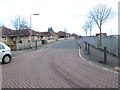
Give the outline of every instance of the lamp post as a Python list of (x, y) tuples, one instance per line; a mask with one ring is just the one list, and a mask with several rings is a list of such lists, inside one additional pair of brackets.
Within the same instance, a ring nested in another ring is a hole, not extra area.
[(31, 41), (30, 39), (31, 47), (32, 49), (32, 29), (31, 31), (32, 27), (32, 16), (39, 15), (39, 13), (35, 14), (31, 14), (30, 17), (30, 37)]
[(64, 41), (66, 37), (66, 32), (67, 32), (66, 28), (64, 26)]
[(35, 16), (40, 14), (38, 13), (36, 14), (34, 14), (30, 15), (30, 30), (32, 27), (32, 16)]

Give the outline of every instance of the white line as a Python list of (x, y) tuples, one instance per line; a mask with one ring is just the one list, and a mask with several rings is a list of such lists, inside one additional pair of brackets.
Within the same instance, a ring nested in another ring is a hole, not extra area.
[(94, 64), (91, 62), (82, 57), (81, 53), (80, 52), (80, 46), (79, 48), (79, 57), (86, 61), (88, 61), (88, 63), (91, 63), (89, 64), (94, 65), (103, 69), (106, 70), (110, 71), (114, 73), (120, 74), (119, 72), (108, 69), (95, 64)]

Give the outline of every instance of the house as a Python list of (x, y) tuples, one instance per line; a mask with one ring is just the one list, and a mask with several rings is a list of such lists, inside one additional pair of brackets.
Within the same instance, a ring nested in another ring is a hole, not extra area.
[(67, 33), (64, 35), (68, 38), (72, 36), (68, 33)]
[(61, 31), (59, 31), (57, 35), (58, 35), (58, 38), (65, 38), (66, 36), (65, 37), (65, 32)]
[(37, 32), (33, 30), (28, 29), (22, 30), (12, 30), (3, 26), (1, 27), (0, 28), (0, 33), (1, 31), (0, 36), (0, 41), (5, 43), (6, 44), (10, 47), (11, 47), (12, 50), (16, 50), (16, 44), (19, 43), (28, 43), (32, 41), (32, 42), (37, 40), (37, 41), (41, 40), (41, 34), (40, 34)]
[(39, 32), (39, 33), (41, 36), (42, 40), (48, 40), (53, 39), (57, 39), (58, 37), (56, 32)]
[[(105, 33), (101, 33), (101, 37), (106, 37), (108, 35)], [(96, 37), (100, 37), (100, 33), (98, 33), (97, 32)]]
[(14, 32), (14, 30), (12, 30), (3, 26), (1, 27), (0, 28), (0, 33), (1, 31), (0, 38), (0, 42), (2, 42), (6, 44), (10, 47), (12, 47), (10, 48), (14, 50), (16, 46), (15, 45), (14, 40), (12, 35), (11, 37), (11, 32)]
[(12, 43), (13, 39), (12, 41), (11, 37), (9, 37), (10, 33), (14, 31), (10, 29), (3, 26), (1, 27), (0, 28), (0, 33), (1, 31), (0, 36), (0, 42), (4, 42), (6, 44), (12, 44)]
[(5, 27), (0, 27), (0, 29), (2, 32), (1, 37), (1, 41), (7, 44), (8, 44), (12, 43), (10, 44), (14, 43), (12, 44), (19, 43), (26, 43), (30, 42), (31, 38), (33, 42), (34, 41), (39, 40), (41, 39), (40, 35), (41, 36), (39, 33), (33, 30), (26, 29), (22, 30), (12, 30)]
[(25, 30), (16, 30), (13, 32), (11, 32), (11, 35), (17, 38), (15, 39), (17, 43), (29, 43), (31, 41), (36, 41), (37, 39), (37, 41), (41, 40), (41, 38), (39, 33), (33, 30), (27, 29), (23, 29)]
[(79, 39), (79, 36), (77, 34), (73, 33), (72, 36), (73, 37), (76, 39)]

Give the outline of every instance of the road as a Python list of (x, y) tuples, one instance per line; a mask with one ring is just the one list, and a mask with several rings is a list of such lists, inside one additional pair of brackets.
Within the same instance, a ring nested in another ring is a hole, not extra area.
[(77, 44), (76, 40), (68, 40), (60, 42), (59, 42), (49, 46), (47, 47), (49, 48), (36, 50), (31, 52), (16, 56), (12, 61), (10, 64), (2, 65), (2, 71), (3, 69), (2, 78), (2, 87), (5, 88), (117, 88), (118, 86), (118, 73), (115, 73), (108, 70), (106, 70), (101, 67), (99, 67), (94, 64), (89, 63), (88, 61), (84, 59), (79, 56), (79, 48)]

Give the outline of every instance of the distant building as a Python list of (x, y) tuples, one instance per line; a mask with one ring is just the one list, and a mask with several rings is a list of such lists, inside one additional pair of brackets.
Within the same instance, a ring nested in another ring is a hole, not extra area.
[(58, 34), (58, 38), (65, 38), (65, 32), (61, 31), (59, 31)]
[(57, 39), (58, 37), (56, 32), (39, 32), (39, 34), (40, 34), (42, 39), (44, 40)]
[[(101, 33), (101, 37), (106, 37), (108, 35), (105, 33)], [(98, 33), (97, 32), (96, 37), (100, 37), (100, 33)]]
[(120, 38), (120, 35), (110, 35), (110, 37), (116, 38)]
[(72, 36), (73, 37), (76, 39), (79, 39), (79, 36), (78, 35), (73, 33)]

